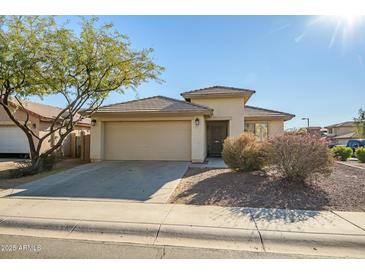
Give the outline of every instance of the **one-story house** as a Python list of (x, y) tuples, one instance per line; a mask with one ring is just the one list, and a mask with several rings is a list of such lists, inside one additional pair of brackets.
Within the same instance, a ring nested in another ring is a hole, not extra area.
[[(4, 109), (0, 105), (0, 154), (20, 154), (25, 155), (29, 154), (29, 145), (27, 137), (21, 129), (15, 125), (13, 121), (8, 116)], [(28, 101), (21, 102), (29, 114), (29, 119), (28, 123), (37, 136), (41, 137), (48, 133), (52, 123), (62, 109), (57, 107)], [(84, 119), (76, 125), (74, 132), (76, 136), (78, 136), (83, 133), (88, 134), (90, 133), (90, 119)], [(57, 141), (59, 137), (57, 133), (49, 136), (43, 143), (41, 149), (41, 153), (54, 145)], [(13, 103), (13, 110), (18, 121), (24, 122), (26, 119), (26, 114), (20, 106)], [(64, 141), (61, 149), (62, 149), (64, 156), (70, 156), (70, 134)]]
[(306, 130), (306, 132), (312, 135), (321, 136), (323, 134), (323, 130), (322, 127), (318, 126), (311, 126), (309, 127), (303, 128), (301, 129)]
[(352, 121), (348, 121), (344, 122), (330, 125), (325, 127), (327, 130), (328, 137), (332, 138), (334, 140), (334, 144), (339, 145), (346, 145), (348, 140), (352, 139), (357, 138), (356, 127), (355, 123)]
[(236, 136), (245, 131), (253, 132), (261, 140), (284, 134), (284, 122), (294, 118), (293, 114), (245, 105), (255, 91), (247, 89), (218, 86), (206, 88), (181, 93), (185, 101), (162, 96), (157, 96), (104, 106), (92, 115), (91, 140), (91, 149), (90, 156), (92, 161), (109, 160), (169, 160), (199, 162), (204, 162), (207, 156), (220, 156), (224, 139), (228, 136)]

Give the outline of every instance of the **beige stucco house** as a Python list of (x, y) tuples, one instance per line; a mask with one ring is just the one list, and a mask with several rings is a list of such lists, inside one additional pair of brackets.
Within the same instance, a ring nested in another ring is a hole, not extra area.
[(245, 131), (250, 131), (255, 133), (260, 140), (283, 134), (285, 121), (292, 119), (294, 115), (287, 113), (245, 105), (255, 91), (246, 89), (217, 86), (206, 88), (185, 92), (180, 95), (186, 100), (179, 100), (162, 96), (157, 96), (104, 106), (92, 115), (91, 140), (91, 161), (110, 160), (169, 160), (203, 162), (207, 156), (220, 156), (224, 139), (228, 136), (236, 136)]
[(357, 137), (356, 130), (356, 126), (354, 122), (352, 121), (347, 121), (345, 122), (339, 123), (331, 125), (324, 127), (327, 129), (328, 135), (328, 136), (333, 138), (335, 140), (334, 144), (343, 145), (347, 144), (347, 140), (353, 139)]
[[(0, 106), (0, 154), (29, 154), (29, 146), (27, 138), (23, 131), (11, 121), (4, 109)], [(28, 101), (24, 101), (23, 104), (29, 114), (29, 119), (28, 123), (37, 136), (41, 137), (47, 134), (52, 123), (62, 109), (57, 107)], [(85, 119), (76, 125), (74, 132), (76, 136), (83, 133), (88, 134), (90, 131), (90, 119)], [(59, 137), (58, 134), (52, 134), (44, 141), (41, 148), (41, 153), (54, 145), (57, 141)], [(22, 108), (14, 104), (13, 110), (17, 119), (23, 122), (26, 120), (26, 114), (22, 109)], [(64, 141), (62, 147), (63, 154), (66, 156), (70, 156), (70, 135)]]

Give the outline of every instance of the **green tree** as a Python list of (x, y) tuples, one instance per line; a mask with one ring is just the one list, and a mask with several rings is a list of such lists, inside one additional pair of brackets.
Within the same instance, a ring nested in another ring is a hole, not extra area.
[(358, 112), (358, 117), (356, 118), (354, 118), (354, 125), (355, 123), (358, 138), (365, 138), (365, 112), (361, 107)]
[[(159, 76), (164, 69), (160, 66), (156, 65), (150, 56), (153, 49), (133, 50), (128, 38), (115, 30), (112, 24), (104, 24), (98, 28), (96, 16), (90, 19), (80, 19), (81, 31), (76, 33), (65, 25), (56, 24), (54, 17), (34, 16), (0, 16), (0, 104), (13, 122), (24, 132), (28, 139), (33, 172), (38, 172), (43, 168), (44, 160), (59, 148), (67, 136), (78, 122), (94, 113), (100, 106), (108, 95), (114, 91), (123, 93), (127, 90), (136, 89), (141, 83), (153, 80), (159, 81)], [(32, 96), (43, 97), (60, 94), (64, 101), (64, 107), (53, 121), (47, 134), (41, 137), (37, 135), (29, 124), (30, 113), (24, 105), (24, 100)], [(55, 132), (60, 136), (57, 143), (47, 151), (41, 152), (42, 143)], [(14, 113), (14, 109), (22, 109), (26, 114), (26, 121), (19, 120)]]

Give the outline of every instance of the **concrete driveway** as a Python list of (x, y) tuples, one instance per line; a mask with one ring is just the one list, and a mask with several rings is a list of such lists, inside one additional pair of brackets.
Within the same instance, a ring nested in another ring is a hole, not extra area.
[(0, 196), (34, 197), (61, 198), (99, 199), (119, 199), (127, 201), (134, 201), (160, 203), (165, 203), (180, 181), (188, 166), (189, 162), (148, 161), (105, 161), (105, 162), (86, 164), (20, 186), (15, 189), (5, 191), (0, 193)]

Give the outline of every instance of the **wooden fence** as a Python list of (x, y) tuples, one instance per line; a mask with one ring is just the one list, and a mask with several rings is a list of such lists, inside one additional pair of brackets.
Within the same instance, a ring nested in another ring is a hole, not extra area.
[(84, 161), (90, 161), (90, 134), (86, 134), (83, 132), (78, 137), (75, 133), (71, 133), (70, 136), (70, 156), (73, 158), (79, 158)]

